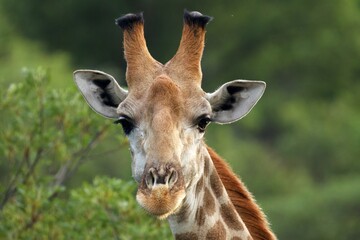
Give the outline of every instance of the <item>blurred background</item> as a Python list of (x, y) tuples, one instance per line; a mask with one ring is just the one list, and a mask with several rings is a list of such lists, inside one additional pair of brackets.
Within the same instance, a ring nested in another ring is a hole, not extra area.
[(220, 1), (196, 1), (184, 0), (170, 1), (98, 1), (94, 0), (60, 1), (40, 0), (24, 1), (0, 0), (0, 192), (0, 239), (137, 239), (143, 235), (159, 239), (171, 238), (167, 224), (149, 218), (141, 209), (129, 213), (137, 206), (133, 199), (135, 188), (131, 180), (131, 162), (126, 141), (119, 126), (91, 111), (78, 92), (72, 78), (72, 72), (77, 69), (98, 69), (113, 75), (123, 87), (126, 66), (122, 51), (122, 32), (114, 23), (114, 19), (129, 12), (144, 12), (146, 37), (149, 50), (156, 59), (165, 64), (175, 53), (181, 37), (183, 9), (196, 10), (215, 18), (207, 27), (206, 46), (202, 62), (203, 74), (203, 88), (209, 93), (225, 82), (236, 79), (264, 80), (267, 84), (267, 90), (257, 105), (247, 117), (234, 124), (219, 126), (213, 124), (207, 129), (206, 142), (226, 159), (245, 183), (263, 209), (279, 239), (360, 239), (360, 10), (360, 0)]

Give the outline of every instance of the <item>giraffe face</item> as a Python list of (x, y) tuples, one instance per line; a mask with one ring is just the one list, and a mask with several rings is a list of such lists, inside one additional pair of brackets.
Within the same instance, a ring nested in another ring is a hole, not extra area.
[(207, 94), (197, 84), (182, 84), (167, 75), (165, 66), (163, 71), (149, 84), (129, 92), (121, 88), (111, 76), (102, 72), (89, 70), (80, 70), (75, 72), (75, 80), (80, 90), (89, 104), (96, 112), (121, 124), (125, 133), (129, 139), (132, 156), (132, 174), (139, 186), (137, 194), (137, 200), (147, 211), (160, 218), (165, 218), (174, 213), (181, 207), (182, 201), (185, 197), (187, 189), (201, 177), (203, 167), (199, 161), (205, 128), (209, 122), (222, 123), (230, 123), (246, 115), (261, 96), (265, 87), (264, 82), (240, 80), (233, 81), (225, 84), (213, 93)]
[(175, 212), (180, 206), (186, 194), (186, 189), (190, 184), (192, 180), (199, 178), (201, 172), (197, 154), (201, 146), (205, 129), (210, 121), (212, 111), (210, 104), (205, 97), (205, 93), (199, 88), (185, 89), (178, 85), (166, 75), (161, 75), (154, 80), (144, 94), (131, 94), (117, 107), (117, 112), (120, 117), (119, 121), (129, 139), (132, 156), (132, 175), (139, 185), (137, 196), (137, 200), (146, 210), (160, 218), (164, 218)]

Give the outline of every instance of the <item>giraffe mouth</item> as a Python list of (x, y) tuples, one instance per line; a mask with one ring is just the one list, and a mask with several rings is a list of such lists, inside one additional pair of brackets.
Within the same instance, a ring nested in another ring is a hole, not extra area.
[(138, 202), (146, 211), (160, 219), (165, 219), (169, 216), (177, 212), (180, 208), (185, 197), (185, 188), (175, 189), (171, 189), (166, 185), (162, 185), (155, 186), (151, 189), (145, 189), (139, 188), (136, 195), (136, 198)]
[(165, 219), (172, 214), (176, 213), (181, 206), (186, 194), (185, 191), (185, 187), (183, 175), (180, 167), (176, 164), (169, 162), (165, 164), (150, 164), (145, 167), (144, 173), (136, 195), (136, 198), (139, 204), (147, 211), (151, 214), (161, 219)]

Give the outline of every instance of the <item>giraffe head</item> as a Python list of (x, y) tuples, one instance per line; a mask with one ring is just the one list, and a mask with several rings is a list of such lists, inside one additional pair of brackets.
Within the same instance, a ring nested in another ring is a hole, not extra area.
[(128, 90), (121, 88), (113, 77), (103, 72), (91, 70), (79, 70), (74, 73), (75, 82), (86, 100), (94, 111), (105, 117), (114, 119), (116, 123), (120, 123), (129, 140), (132, 157), (132, 175), (138, 184), (137, 199), (140, 205), (152, 214), (160, 218), (164, 218), (176, 212), (180, 208), (187, 193), (187, 189), (199, 179), (203, 173), (203, 162), (199, 161), (201, 152), (204, 148), (203, 137), (206, 126), (211, 122), (223, 124), (233, 122), (245, 116), (262, 96), (266, 83), (258, 81), (237, 80), (226, 83), (213, 93), (205, 93), (201, 87), (202, 73), (200, 64), (204, 46), (205, 32), (205, 26), (212, 19), (197, 12), (189, 12), (185, 11), (183, 32), (179, 47), (174, 57), (165, 64), (161, 64), (152, 57), (147, 48), (144, 35), (144, 22), (142, 14), (128, 14), (115, 21), (124, 31), (124, 50), (127, 63), (126, 78)]

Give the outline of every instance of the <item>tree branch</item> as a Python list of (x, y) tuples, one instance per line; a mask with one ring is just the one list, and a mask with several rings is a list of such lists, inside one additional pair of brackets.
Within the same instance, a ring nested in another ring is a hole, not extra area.
[(107, 129), (108, 127), (106, 126), (102, 128), (102, 129), (95, 133), (93, 137), (85, 147), (74, 154), (72, 159), (76, 159), (74, 160), (68, 160), (58, 171), (55, 175), (55, 180), (52, 185), (57, 186), (61, 185), (75, 173), (80, 165), (86, 160), (89, 152), (93, 147), (96, 142), (104, 133)]

